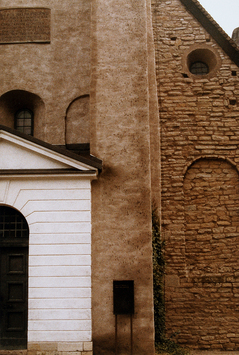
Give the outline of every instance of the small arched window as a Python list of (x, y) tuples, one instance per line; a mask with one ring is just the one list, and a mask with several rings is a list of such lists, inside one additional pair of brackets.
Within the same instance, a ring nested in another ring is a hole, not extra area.
[(190, 72), (195, 75), (205, 75), (209, 73), (209, 68), (207, 64), (203, 62), (199, 61), (195, 61), (197, 62), (192, 63), (190, 67)]
[(28, 109), (22, 109), (18, 111), (17, 111), (15, 115), (15, 129), (19, 131), (29, 135), (33, 135), (33, 112)]
[(0, 206), (0, 245), (10, 243), (12, 247), (16, 243), (21, 243), (27, 246), (29, 235), (29, 230), (27, 222), (22, 214), (18, 211), (10, 207), (6, 206)]

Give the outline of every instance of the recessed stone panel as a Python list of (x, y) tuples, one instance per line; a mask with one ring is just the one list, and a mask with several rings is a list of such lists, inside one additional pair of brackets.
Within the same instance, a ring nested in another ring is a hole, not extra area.
[(40, 8), (13, 8), (11, 9), (4, 9), (0, 10), (0, 44), (21, 43), (37, 42), (44, 43), (50, 43), (50, 9)]

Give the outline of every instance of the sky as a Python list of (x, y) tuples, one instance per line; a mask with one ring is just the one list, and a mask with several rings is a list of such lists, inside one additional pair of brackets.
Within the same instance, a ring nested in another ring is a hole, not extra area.
[(201, 4), (214, 19), (223, 29), (231, 38), (232, 34), (232, 33), (235, 28), (239, 27), (239, 0), (198, 0)]

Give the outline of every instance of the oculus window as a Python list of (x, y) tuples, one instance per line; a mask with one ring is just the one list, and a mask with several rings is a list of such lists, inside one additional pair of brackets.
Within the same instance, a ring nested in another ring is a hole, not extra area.
[(220, 56), (218, 54), (215, 49), (208, 45), (201, 45), (198, 44), (194, 45), (186, 51), (182, 59), (183, 70), (182, 74), (188, 75), (190, 77), (195, 79), (200, 78), (206, 77), (208, 78), (213, 76), (216, 72), (220, 68), (221, 64)]
[(15, 115), (15, 129), (19, 131), (29, 135), (33, 135), (33, 112), (28, 109), (22, 109), (18, 111), (17, 111)]

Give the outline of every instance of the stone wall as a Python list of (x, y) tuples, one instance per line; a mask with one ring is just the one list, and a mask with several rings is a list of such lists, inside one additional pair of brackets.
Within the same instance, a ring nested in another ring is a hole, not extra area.
[[(238, 202), (239, 183), (238, 178), (238, 144), (239, 124), (237, 118), (239, 113), (238, 100), (239, 91), (238, 68), (197, 21), (193, 17), (178, 0), (152, 0), (156, 55), (157, 77), (162, 137), (161, 143), (162, 163), (162, 233), (166, 243), (167, 274), (165, 280), (167, 330), (169, 335), (175, 335), (178, 342), (197, 348), (233, 350), (239, 348), (239, 333), (236, 325), (239, 316), (237, 287), (239, 266), (237, 246), (239, 237)], [(194, 50), (209, 52), (215, 62), (212, 70), (205, 76), (191, 74), (188, 65), (189, 57)]]

